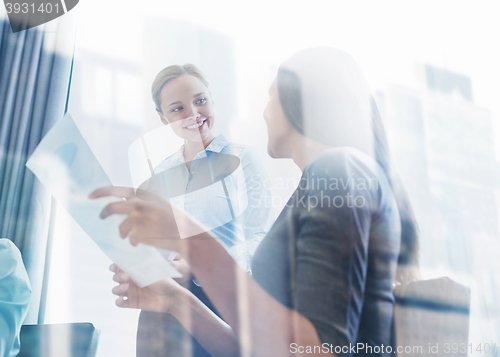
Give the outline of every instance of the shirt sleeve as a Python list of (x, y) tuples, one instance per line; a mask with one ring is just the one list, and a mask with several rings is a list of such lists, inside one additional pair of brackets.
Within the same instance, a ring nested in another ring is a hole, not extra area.
[[(357, 186), (358, 179), (367, 180), (369, 179), (361, 167), (352, 162), (352, 157), (343, 153), (334, 153), (316, 160), (303, 172), (308, 176), (307, 180), (300, 180), (305, 189), (299, 189), (297, 198), (292, 209), (295, 236), (295, 266), (292, 259), (292, 282), (295, 274), (295, 284), (293, 288), (292, 303), (298, 312), (309, 319), (315, 327), (321, 342), (339, 346), (349, 346), (350, 342), (355, 345), (362, 312), (368, 260), (368, 248), (372, 211), (377, 205), (377, 192), (367, 188), (359, 190)], [(350, 352), (338, 354), (348, 356)]]
[(238, 264), (247, 272), (251, 274), (251, 261), (257, 247), (272, 225), (274, 221), (274, 212), (272, 206), (272, 202), (271, 195), (268, 184), (269, 184), (268, 177), (258, 154), (254, 148), (246, 147), (240, 159), (243, 170), (239, 176), (240, 186), (244, 187), (245, 191), (247, 205), (241, 216), (237, 218), (243, 229), (245, 240), (229, 248), (228, 251)]
[(17, 248), (10, 240), (4, 239), (0, 239), (0, 332), (0, 357), (12, 357), (18, 355), (20, 348), (19, 335), (21, 327), (27, 314), (31, 296), (31, 289), (27, 273), (23, 264), (20, 252)]

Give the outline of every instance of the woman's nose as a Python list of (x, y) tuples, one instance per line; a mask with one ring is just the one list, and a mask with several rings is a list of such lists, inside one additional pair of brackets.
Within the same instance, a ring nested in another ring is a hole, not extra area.
[(201, 116), (200, 115), (195, 107), (191, 106), (187, 112), (186, 114), (189, 115), (185, 118), (188, 119), (197, 119)]

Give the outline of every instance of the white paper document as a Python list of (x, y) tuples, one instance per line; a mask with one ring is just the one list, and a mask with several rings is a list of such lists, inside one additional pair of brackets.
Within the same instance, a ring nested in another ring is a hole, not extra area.
[(42, 140), (28, 161), (26, 165), (50, 192), (57, 201), (62, 205), (108, 257), (123, 270), (130, 274), (135, 283), (143, 287), (168, 277), (181, 277), (180, 273), (169, 264), (156, 248), (141, 244), (135, 247), (131, 245), (128, 239), (121, 239), (118, 228), (126, 216), (120, 215), (113, 215), (105, 219), (100, 219), (99, 214), (107, 204), (119, 200), (111, 197), (92, 200), (88, 198), (89, 193), (98, 188), (111, 185), (110, 181), (75, 124), (70, 115), (66, 114), (62, 120), (58, 121)]

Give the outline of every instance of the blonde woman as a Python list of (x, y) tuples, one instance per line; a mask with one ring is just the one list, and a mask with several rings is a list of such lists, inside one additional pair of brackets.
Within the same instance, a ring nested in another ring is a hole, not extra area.
[[(216, 119), (215, 106), (208, 88), (208, 83), (199, 69), (190, 63), (182, 65), (172, 65), (159, 72), (151, 86), (152, 98), (161, 122), (171, 128), (176, 135), (184, 140), (184, 144), (173, 154), (169, 156), (154, 169), (154, 176), (146, 183), (147, 190), (167, 199), (195, 219), (215, 236), (241, 268), (251, 275), (250, 263), (256, 248), (274, 221), (269, 192), (265, 183), (267, 177), (256, 151), (251, 147), (227, 141), (223, 135), (214, 136), (212, 129)], [(142, 313), (139, 324), (138, 339), (138, 355), (144, 356), (149, 353), (160, 354), (179, 355), (181, 350), (188, 348), (182, 342), (187, 338), (180, 338), (183, 330), (178, 322), (169, 315), (162, 315)], [(171, 263), (183, 274), (183, 278), (178, 280), (211, 309), (216, 311), (191, 272), (186, 260), (179, 256)], [(202, 357), (205, 353), (194, 339), (192, 343), (193, 355)], [(170, 341), (172, 336), (178, 336), (174, 341)]]

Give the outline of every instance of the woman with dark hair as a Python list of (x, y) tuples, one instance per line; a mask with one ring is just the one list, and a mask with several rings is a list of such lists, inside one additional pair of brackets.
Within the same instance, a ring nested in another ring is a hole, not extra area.
[(417, 271), (417, 244), (416, 225), (406, 195), (392, 173), (383, 127), (367, 84), (358, 66), (348, 54), (332, 48), (314, 48), (300, 51), (282, 64), (269, 91), (270, 98), (264, 114), (268, 129), (268, 152), (272, 158), (292, 158), (303, 173), (297, 188), (269, 232), (258, 247), (252, 262), (253, 279), (244, 273), (210, 234), (167, 202), (149, 202), (138, 199), (129, 188), (108, 187), (95, 191), (91, 197), (118, 196), (128, 200), (107, 205), (101, 216), (124, 212), (129, 217), (121, 224), (121, 232), (135, 244), (140, 242), (181, 252), (227, 324), (212, 314), (187, 291), (168, 279), (142, 289), (138, 288), (125, 273), (112, 266), (118, 286), (113, 289), (118, 306), (168, 312), (175, 316), (213, 356), (251, 355), (255, 356), (326, 355), (390, 355), (395, 284), (414, 279)]

